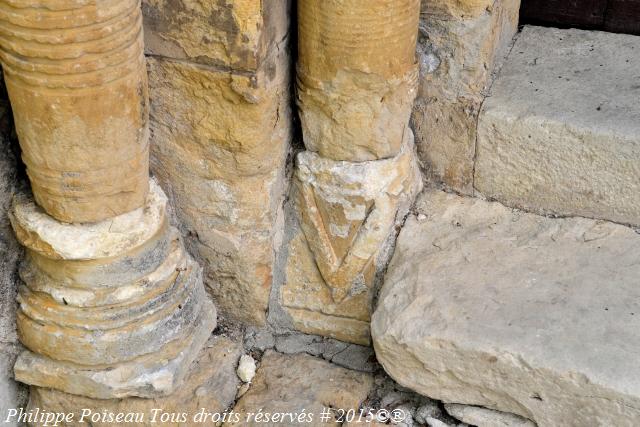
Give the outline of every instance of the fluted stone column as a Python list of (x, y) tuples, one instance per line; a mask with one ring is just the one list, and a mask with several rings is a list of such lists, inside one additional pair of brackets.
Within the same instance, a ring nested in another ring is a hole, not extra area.
[(19, 272), (24, 285), (19, 288), (18, 335), (27, 350), (21, 354), (13, 367), (17, 381), (98, 399), (163, 396), (174, 392), (216, 325), (216, 310), (205, 294), (200, 266), (186, 253), (181, 238), (166, 218), (167, 198), (159, 186), (148, 178), (148, 95), (139, 0), (0, 0), (0, 53), (22, 153), (34, 195), (16, 195), (10, 215), (12, 225), (27, 254)]
[[(282, 291), (283, 304), (298, 329), (364, 344), (369, 342), (368, 323), (371, 312), (376, 274), (383, 269), (395, 236), (413, 200), (422, 187), (409, 120), (417, 83), (416, 47), (420, 0), (299, 0), (298, 6), (299, 44), (297, 72), (297, 93), (306, 151), (298, 154), (295, 175), (295, 194), (299, 223), (323, 284), (319, 286), (289, 275)], [(297, 271), (298, 276), (314, 278), (314, 271), (301, 271), (308, 263), (300, 260), (305, 251), (298, 248), (295, 237), (288, 252), (299, 257), (288, 264), (287, 273)], [(329, 288), (328, 297), (323, 288)]]
[(146, 71), (143, 52), (142, 25), (139, 0), (2, 0), (0, 4), (0, 56), (22, 152), (36, 202), (55, 218), (65, 222), (96, 222), (143, 206), (148, 189), (148, 101)]

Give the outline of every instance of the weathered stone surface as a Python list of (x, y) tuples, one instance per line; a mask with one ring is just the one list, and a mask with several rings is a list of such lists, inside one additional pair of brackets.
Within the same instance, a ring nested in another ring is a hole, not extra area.
[(36, 202), (50, 215), (63, 222), (95, 222), (133, 210), (143, 206), (148, 189), (148, 99), (142, 40), (142, 21), (138, 0), (127, 0), (119, 2), (105, 1), (68, 2), (55, 6), (46, 1), (8, 3), (0, 15), (0, 57), (15, 119), (16, 129)]
[(284, 280), (279, 291), (279, 302), (296, 330), (365, 345), (370, 344), (369, 325), (376, 274), (387, 264), (389, 248), (393, 243), (397, 231), (422, 184), (410, 137), (407, 138), (401, 153), (394, 158), (376, 161), (355, 163), (329, 160), (311, 152), (303, 152), (298, 155), (294, 197), (297, 201), (297, 215), (301, 220), (287, 223), (289, 238), (285, 246)]
[(287, 37), (289, 0), (268, 0), (264, 1), (244, 0), (205, 2), (190, 0), (177, 2), (170, 0), (142, 0), (145, 32), (145, 50), (149, 55), (185, 60), (195, 63), (213, 66), (222, 70), (230, 69), (236, 71), (256, 71), (263, 65), (265, 58), (278, 50), (278, 45)]
[(284, 169), (290, 137), (290, 111), (288, 103), (288, 86), (287, 57), (283, 46), (278, 46), (279, 55), (272, 61), (273, 69), (269, 67), (254, 74), (220, 72), (187, 63), (162, 59), (149, 59), (152, 102), (152, 169), (170, 198), (187, 240), (187, 244), (205, 268), (205, 278), (221, 310), (227, 318), (253, 324), (263, 324), (271, 286), (274, 252), (281, 223), (280, 212), (286, 186)]
[(485, 408), (475, 406), (455, 404), (444, 404), (445, 408), (448, 413), (455, 418), (468, 424), (479, 427), (536, 427), (532, 421), (513, 414), (496, 411)]
[(134, 251), (154, 237), (166, 224), (166, 212), (167, 198), (155, 181), (151, 180), (150, 189), (145, 206), (102, 222), (83, 224), (68, 224), (57, 221), (45, 212), (26, 194), (17, 194), (9, 214), (12, 226), (20, 243), (34, 252), (50, 259), (76, 261), (115, 257), (119, 255)]
[[(16, 409), (26, 405), (28, 397), (28, 389), (15, 381), (13, 371), (13, 365), (17, 356), (22, 350), (21, 346), (12, 343), (0, 342), (0, 415), (3, 425), (10, 427), (21, 425), (14, 420), (7, 421), (7, 416), (10, 414), (9, 409)], [(11, 329), (15, 329), (14, 325)]]
[(61, 223), (46, 214), (27, 196), (16, 197), (10, 215), (19, 239), (27, 248), (27, 256), (19, 273), (25, 284), (20, 289), (17, 322), (20, 341), (29, 349), (20, 356), (15, 367), (16, 377), (23, 382), (96, 398), (122, 397), (132, 395), (151, 397), (168, 394), (178, 386), (191, 362), (215, 326), (215, 309), (206, 296), (202, 281), (202, 269), (186, 254), (176, 230), (168, 226), (165, 216), (167, 199), (159, 186), (152, 181), (146, 205), (142, 208), (100, 223), (70, 225)]
[(307, 0), (298, 2), (298, 21), (299, 33), (297, 79), (300, 114), (306, 148), (324, 157), (335, 160), (364, 161), (393, 157), (400, 151), (405, 135), (409, 132), (408, 123), (417, 83), (417, 70), (415, 64), (415, 48), (418, 28), (419, 0), (355, 0), (347, 2), (332, 0), (322, 1)]
[[(73, 414), (74, 422), (65, 424), (69, 427), (92, 426), (99, 427), (125, 424), (107, 420), (91, 421), (90, 415), (82, 419), (83, 409), (91, 411), (91, 415), (105, 412), (109, 414), (128, 413), (142, 414), (143, 419), (133, 424), (140, 426), (199, 426), (216, 424), (198, 422), (194, 419), (203, 407), (208, 413), (222, 413), (233, 403), (239, 382), (234, 372), (242, 347), (237, 343), (223, 337), (212, 337), (200, 352), (197, 358), (192, 364), (182, 386), (169, 396), (151, 399), (133, 398), (100, 400), (69, 394), (55, 390), (32, 386), (28, 409)], [(175, 414), (173, 418), (165, 418), (166, 414)], [(43, 424), (31, 423), (35, 427)]]
[[(367, 396), (373, 385), (373, 378), (368, 374), (352, 371), (335, 366), (323, 360), (307, 355), (282, 355), (268, 350), (263, 358), (257, 374), (250, 389), (237, 403), (233, 411), (239, 414), (241, 421), (228, 423), (224, 425), (241, 425), (245, 426), (262, 425), (268, 426), (281, 425), (340, 425), (335, 419), (321, 422), (319, 417), (324, 408), (345, 409), (357, 409)], [(305, 411), (301, 422), (295, 419), (291, 421), (286, 415), (278, 421), (268, 422), (256, 420), (255, 415), (249, 419), (249, 413), (257, 413), (260, 408), (263, 413), (289, 413), (297, 415)], [(306, 418), (312, 413), (312, 419)]]
[(587, 31), (526, 27), (520, 35), (480, 115), (476, 176), (476, 188), (487, 196), (510, 205), (541, 213), (584, 216), (640, 225), (640, 109), (637, 102), (640, 92), (637, 70), (640, 66), (640, 37)]
[[(19, 260), (22, 255), (22, 251), (12, 231), (7, 213), (10, 208), (13, 194), (22, 183), (17, 172), (17, 159), (14, 152), (17, 142), (10, 138), (11, 127), (9, 102), (4, 88), (4, 84), (0, 79), (0, 260), (0, 314), (0, 370), (0, 420), (5, 421), (8, 409), (20, 407), (26, 404), (26, 389), (14, 381), (13, 364), (17, 355), (21, 350), (18, 341), (15, 322), (17, 305), (16, 300), (18, 281), (17, 273)], [(9, 427), (17, 426), (16, 423), (4, 422)]]
[(473, 192), (473, 171), (478, 113), (492, 80), (492, 73), (499, 68), (517, 29), (520, 0), (481, 0), (431, 1), (423, 0), (421, 8), (420, 36), (418, 42), (418, 58), (420, 66), (420, 80), (418, 94), (412, 117), (419, 157), (423, 163), (427, 175), (431, 180), (444, 183), (457, 191), (469, 194)]
[(376, 256), (396, 225), (401, 222), (414, 198), (421, 188), (421, 179), (415, 158), (412, 133), (408, 129), (401, 152), (391, 159), (357, 163), (331, 160), (309, 151), (302, 152), (297, 156), (295, 180), (297, 205), (300, 216), (300, 224), (320, 272), (330, 290), (333, 301), (339, 303), (349, 296), (358, 295), (371, 287), (376, 267)]
[(534, 421), (540, 426), (635, 425), (640, 415), (640, 366), (636, 358), (630, 357), (640, 345), (637, 278), (640, 273), (640, 236), (632, 229), (615, 224), (581, 218), (553, 219), (513, 211), (499, 204), (459, 197), (440, 192), (430, 192), (421, 197), (417, 209), (428, 217), (421, 222), (411, 216), (401, 232), (372, 321), (372, 334), (377, 357), (388, 373), (401, 384), (427, 396), (445, 401), (475, 405), (517, 414)]

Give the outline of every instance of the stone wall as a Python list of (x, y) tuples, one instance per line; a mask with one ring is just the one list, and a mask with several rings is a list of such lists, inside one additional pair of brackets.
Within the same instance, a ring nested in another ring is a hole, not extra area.
[(257, 325), (264, 324), (271, 285), (274, 255), (282, 229), (281, 207), (286, 189), (285, 166), (291, 138), (289, 31), (290, 6), (288, 1), (270, 0), (259, 2), (248, 0), (209, 2), (175, 2), (168, 0), (145, 0), (143, 4), (146, 49), (150, 81), (152, 149), (151, 169), (170, 199), (191, 251), (205, 268), (205, 280), (223, 316), (231, 320)]
[(14, 381), (13, 364), (22, 348), (18, 341), (16, 329), (16, 299), (18, 279), (17, 272), (18, 263), (22, 256), (22, 251), (15, 238), (7, 214), (13, 194), (20, 184), (21, 179), (17, 169), (18, 163), (16, 154), (17, 142), (12, 135), (12, 121), (10, 108), (3, 82), (0, 80), (0, 260), (0, 314), (0, 370), (0, 419), (4, 420), (8, 409), (18, 407), (26, 404), (26, 388), (20, 385)]
[(467, 194), (473, 193), (473, 179), (477, 122), (481, 106), (491, 84), (494, 71), (498, 69), (508, 51), (517, 27), (520, 0), (423, 0), (421, 8), (420, 35), (418, 42), (418, 58), (420, 66), (420, 78), (419, 91), (412, 117), (418, 151), (425, 173), (430, 180), (443, 183), (455, 191)]

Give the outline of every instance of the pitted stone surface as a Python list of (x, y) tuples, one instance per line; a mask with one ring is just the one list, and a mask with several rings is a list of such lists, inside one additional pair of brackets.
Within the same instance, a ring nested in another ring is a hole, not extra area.
[(420, 66), (420, 76), (417, 98), (413, 108), (412, 122), (416, 137), (416, 146), (427, 177), (435, 182), (442, 182), (456, 191), (467, 194), (473, 193), (473, 176), (477, 123), (481, 105), (493, 80), (493, 75), (500, 67), (517, 31), (520, 4), (520, 0), (422, 0), (421, 9), (420, 35), (418, 41), (418, 62)]
[(417, 208), (422, 219), (411, 216), (401, 232), (372, 321), (372, 334), (377, 357), (388, 373), (402, 385), (438, 400), (482, 406), (523, 416), (542, 426), (635, 425), (640, 415), (640, 365), (634, 355), (640, 347), (640, 315), (637, 303), (640, 293), (636, 282), (640, 272), (640, 236), (632, 229), (619, 225), (581, 218), (552, 219), (515, 211), (498, 204), (437, 192), (429, 192), (420, 197)]
[[(31, 387), (28, 411), (38, 408), (42, 411), (73, 413), (75, 422), (67, 426), (80, 427), (94, 426), (99, 427), (107, 427), (116, 424), (129, 424), (105, 421), (91, 422), (90, 416), (81, 421), (83, 410), (88, 410), (93, 414), (101, 414), (105, 412), (113, 414), (121, 413), (126, 414), (131, 413), (142, 414), (144, 419), (134, 424), (142, 427), (159, 425), (171, 427), (200, 426), (216, 425), (213, 423), (194, 422), (194, 418), (203, 408), (210, 413), (223, 413), (233, 403), (239, 383), (235, 373), (235, 369), (241, 350), (241, 345), (224, 337), (212, 337), (205, 345), (191, 365), (183, 384), (171, 396), (149, 399), (133, 398), (100, 400), (74, 395), (51, 389), (36, 387)], [(163, 418), (168, 414), (177, 414), (172, 418)], [(34, 423), (34, 427), (43, 425)]]
[(299, 32), (297, 78), (297, 94), (305, 145), (307, 149), (329, 159), (357, 162), (394, 157), (401, 150), (404, 136), (409, 131), (408, 124), (418, 79), (415, 54), (420, 4), (419, 0), (353, 0), (346, 2), (331, 0), (321, 1), (305, 0), (298, 3), (298, 28)]
[(308, 151), (298, 154), (294, 196), (298, 221), (287, 222), (288, 239), (286, 245), (284, 273), (285, 277), (279, 290), (278, 300), (296, 330), (365, 345), (370, 345), (369, 323), (377, 274), (386, 266), (396, 233), (422, 184), (410, 132), (401, 151), (395, 158), (365, 162), (334, 161)]
[[(254, 73), (222, 71), (185, 62), (154, 57), (149, 59), (150, 83), (152, 96), (151, 115), (153, 138), (151, 168), (170, 198), (187, 245), (205, 269), (205, 282), (215, 297), (217, 305), (227, 318), (250, 324), (264, 325), (273, 274), (274, 253), (281, 227), (281, 207), (286, 188), (285, 167), (290, 137), (289, 78), (285, 38), (276, 42), (282, 45), (274, 50), (273, 58), (260, 58), (264, 66)], [(270, 11), (285, 16), (279, 7)], [(286, 32), (286, 20), (280, 23)], [(255, 3), (245, 2), (247, 6), (255, 7)]]
[(9, 215), (20, 244), (51, 259), (86, 260), (114, 257), (132, 250), (148, 241), (165, 225), (167, 198), (161, 189), (154, 180), (150, 180), (149, 191), (144, 207), (100, 222), (83, 224), (68, 224), (59, 222), (47, 214), (26, 195), (17, 195)]
[(27, 248), (27, 255), (20, 270), (24, 285), (19, 289), (17, 324), (20, 341), (28, 348), (18, 359), (15, 366), (16, 378), (25, 383), (103, 399), (130, 396), (156, 397), (169, 394), (179, 385), (189, 365), (216, 325), (216, 311), (205, 292), (202, 277), (202, 268), (186, 253), (177, 231), (168, 225), (165, 216), (166, 198), (158, 185), (152, 182), (145, 208), (100, 223), (71, 225), (60, 223), (46, 214), (25, 196), (16, 198), (12, 212), (12, 220), (20, 240)]
[(479, 121), (477, 159), (475, 171), (475, 186), (482, 194), (512, 206), (536, 212), (591, 217), (640, 226), (640, 108), (638, 101), (640, 94), (640, 37), (620, 34), (534, 27), (524, 27), (484, 105)]
[(99, 221), (134, 210), (144, 205), (148, 190), (149, 138), (148, 125), (148, 94), (142, 34), (142, 20), (139, 0), (103, 1), (69, 1), (55, 2), (43, 1), (10, 1), (5, 4), (0, 19), (0, 58), (22, 151), (21, 156), (30, 179), (35, 201), (50, 215), (58, 220), (71, 223)]
[(448, 414), (461, 421), (473, 426), (482, 427), (536, 427), (536, 425), (531, 421), (516, 415), (492, 410), (485, 408), (475, 406), (456, 404), (444, 404)]
[[(333, 365), (326, 361), (304, 354), (284, 355), (269, 351), (264, 356), (250, 390), (236, 403), (233, 411), (241, 415), (242, 419), (239, 423), (227, 423), (224, 425), (254, 426), (299, 425), (321, 425), (336, 426), (341, 425), (334, 418), (323, 422), (319, 418), (324, 408), (330, 408), (347, 410), (352, 409), (357, 410), (369, 393), (373, 386), (373, 377), (369, 374), (349, 370)], [(302, 420), (287, 418), (287, 414), (277, 422), (256, 421), (255, 415), (252, 419), (246, 420), (249, 413), (257, 413), (259, 409), (267, 413), (281, 413), (298, 415), (304, 413)], [(310, 413), (313, 419), (307, 419)]]

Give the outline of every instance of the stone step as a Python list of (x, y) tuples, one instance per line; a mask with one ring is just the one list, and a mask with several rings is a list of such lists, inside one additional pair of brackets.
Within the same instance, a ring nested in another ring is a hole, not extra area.
[(549, 218), (514, 210), (498, 203), (437, 192), (426, 192), (419, 198), (416, 215), (410, 216), (401, 232), (372, 321), (372, 335), (377, 357), (388, 373), (401, 384), (429, 397), (447, 402), (481, 406), (522, 416), (536, 422), (538, 426), (635, 426), (640, 417), (640, 235), (631, 228), (609, 222), (580, 218)]
[(483, 105), (478, 125), (477, 158), (475, 173), (475, 188), (487, 197), (534, 212), (605, 219), (626, 224), (640, 225), (640, 89), (640, 37), (591, 31), (553, 29), (527, 26), (519, 35), (507, 60)]

